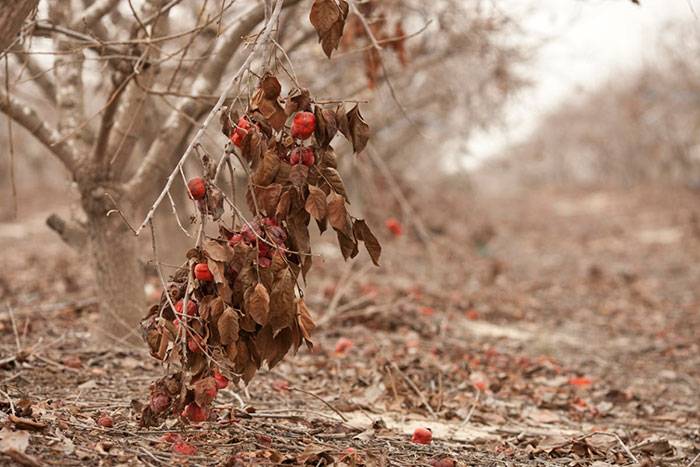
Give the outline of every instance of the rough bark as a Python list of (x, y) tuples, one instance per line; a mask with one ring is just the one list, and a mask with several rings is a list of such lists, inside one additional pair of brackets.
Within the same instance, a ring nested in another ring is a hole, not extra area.
[(39, 0), (0, 0), (0, 51), (5, 52), (13, 43), (24, 21), (31, 12), (37, 7)]
[[(110, 205), (105, 194), (108, 191), (100, 186), (82, 193), (82, 203), (88, 219), (87, 226), (88, 250), (95, 276), (100, 302), (100, 310), (101, 316), (94, 333), (98, 344), (112, 347), (124, 344), (140, 344), (140, 338), (138, 324), (145, 310), (144, 271), (138, 260), (139, 256), (138, 241), (117, 213), (107, 216)], [(130, 209), (118, 192), (108, 190), (122, 208)]]

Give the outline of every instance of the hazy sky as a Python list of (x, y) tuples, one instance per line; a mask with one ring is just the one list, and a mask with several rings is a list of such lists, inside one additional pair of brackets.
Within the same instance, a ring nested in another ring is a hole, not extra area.
[(537, 123), (537, 119), (564, 99), (577, 95), (621, 71), (635, 68), (646, 62), (655, 60), (655, 48), (660, 38), (663, 25), (673, 20), (697, 21), (700, 34), (700, 20), (695, 17), (694, 12), (700, 15), (700, 0), (642, 0), (640, 7), (627, 0), (494, 0), (501, 8), (508, 7), (508, 12), (526, 15), (525, 26), (527, 30), (547, 40), (533, 65), (528, 68), (528, 75), (536, 84), (534, 88), (524, 93), (512, 104), (505, 131), (495, 130), (479, 135), (470, 142), (465, 163), (468, 168), (481, 160), (499, 152), (509, 144), (525, 138)]

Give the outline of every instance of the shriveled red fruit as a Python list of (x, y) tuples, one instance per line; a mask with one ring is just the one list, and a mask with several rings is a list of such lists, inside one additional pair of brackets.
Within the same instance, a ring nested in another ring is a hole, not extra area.
[(113, 426), (113, 420), (110, 416), (106, 414), (102, 414), (97, 420), (98, 424), (103, 427), (110, 428)]
[(231, 135), (231, 140), (233, 144), (239, 147), (241, 146), (243, 140), (247, 134), (251, 126), (250, 122), (247, 120), (245, 116), (241, 116), (234, 130)]
[(188, 183), (188, 188), (191, 198), (195, 200), (202, 200), (206, 195), (206, 184), (204, 180), (200, 177), (192, 178)]
[(305, 148), (305, 151), (303, 151), (302, 158), (302, 162), (305, 166), (309, 166), (313, 165), (315, 161), (315, 157), (314, 152), (312, 148)]
[(229, 383), (229, 381), (218, 369), (214, 369), (213, 376), (215, 380), (217, 389), (223, 389), (227, 387)]
[(206, 263), (200, 263), (195, 266), (194, 271), (195, 278), (201, 281), (213, 281), (214, 277)]
[(258, 260), (258, 265), (263, 268), (267, 268), (271, 266), (272, 262), (271, 258), (265, 256), (259, 255)]
[(197, 453), (197, 447), (183, 441), (179, 441), (174, 443), (172, 447), (173, 452), (183, 455), (193, 455)]
[(432, 433), (430, 429), (422, 427), (417, 427), (414, 432), (411, 441), (418, 444), (430, 444), (432, 441)]
[(242, 234), (235, 234), (233, 235), (232, 235), (228, 242), (231, 247), (234, 247), (239, 244), (243, 241), (243, 237)]
[(297, 112), (293, 119), (291, 127), (291, 134), (293, 138), (303, 140), (309, 138), (313, 133), (315, 129), (315, 118), (314, 113), (302, 111), (304, 112)]
[(198, 336), (192, 336), (187, 342), (187, 346), (190, 351), (194, 353), (201, 351), (202, 347), (201, 340)]
[(181, 416), (187, 419), (191, 422), (197, 423), (206, 421), (209, 417), (209, 413), (208, 409), (200, 407), (200, 406), (193, 402), (184, 407)]
[(386, 220), (385, 224), (388, 230), (396, 237), (398, 237), (402, 235), (403, 229), (401, 224), (397, 219), (393, 218), (390, 218)]
[(297, 165), (301, 162), (301, 154), (298, 150), (298, 148), (292, 150), (289, 160), (289, 161), (292, 166)]
[(149, 403), (151, 410), (155, 413), (160, 413), (165, 411), (169, 407), (170, 403), (170, 396), (161, 393), (153, 395)]
[(348, 338), (344, 337), (342, 337), (338, 339), (338, 340), (335, 347), (335, 353), (338, 354), (343, 354), (345, 353), (353, 347), (353, 341)]
[[(190, 299), (188, 300), (187, 309), (187, 315), (190, 316), (195, 316), (197, 313), (198, 307), (196, 303), (192, 300)], [(183, 300), (179, 300), (175, 305), (175, 308), (178, 313), (183, 313)]]

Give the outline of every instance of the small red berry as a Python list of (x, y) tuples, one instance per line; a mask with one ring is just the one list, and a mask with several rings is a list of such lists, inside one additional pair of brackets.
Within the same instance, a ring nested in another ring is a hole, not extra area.
[(196, 353), (200, 351), (202, 347), (201, 340), (198, 336), (192, 336), (187, 342), (187, 346), (190, 351), (194, 353)]
[(200, 263), (195, 266), (194, 271), (195, 278), (201, 281), (213, 281), (214, 277), (206, 263)]
[(291, 134), (293, 138), (303, 140), (309, 138), (313, 133), (315, 129), (315, 117), (313, 113), (309, 112), (297, 112), (293, 119), (291, 127)]
[(279, 379), (274, 381), (273, 381), (272, 385), (273, 389), (279, 392), (289, 391), (289, 382), (283, 379)]
[(301, 161), (301, 155), (297, 148), (292, 151), (292, 152), (289, 160), (291, 165), (296, 165), (300, 163)]
[(97, 423), (101, 426), (107, 428), (111, 428), (113, 425), (113, 420), (110, 416), (106, 414), (103, 414), (98, 418)]
[(432, 440), (432, 433), (430, 429), (421, 427), (417, 427), (414, 432), (411, 441), (418, 444), (430, 444)]
[(200, 177), (192, 178), (188, 183), (188, 188), (191, 198), (195, 200), (202, 200), (206, 195), (206, 184), (204, 180)]
[(234, 145), (240, 147), (244, 138), (247, 134), (251, 126), (249, 121), (247, 120), (245, 116), (241, 116), (236, 126), (230, 137)]
[[(195, 316), (197, 313), (198, 307), (196, 303), (191, 299), (188, 300), (187, 309), (187, 315), (190, 316)], [(176, 303), (175, 308), (178, 313), (182, 313), (183, 311), (183, 300), (181, 300)]]
[(223, 389), (227, 387), (229, 383), (229, 381), (218, 369), (214, 369), (213, 375), (216, 385), (217, 389)]

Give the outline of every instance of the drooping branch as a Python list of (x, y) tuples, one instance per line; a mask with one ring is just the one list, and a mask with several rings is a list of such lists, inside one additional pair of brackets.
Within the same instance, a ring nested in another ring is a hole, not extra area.
[(180, 171), (189, 154), (202, 137), (208, 125), (213, 118), (221, 109), (226, 99), (236, 83), (240, 83), (241, 78), (249, 67), (258, 50), (261, 46), (266, 47), (271, 38), (272, 31), (277, 23), (282, 7), (286, 3), (282, 0), (277, 0), (274, 10), (266, 22), (264, 29), (260, 34), (248, 56), (239, 69), (232, 77), (223, 91), (219, 99), (208, 115), (195, 135), (192, 139), (169, 176), (163, 189), (147, 214), (145, 219), (142, 223), (136, 230), (136, 236), (150, 222), (155, 212), (159, 205), (168, 193), (177, 173)]
[(8, 96), (4, 89), (0, 89), (0, 110), (26, 129), (39, 141), (47, 147), (66, 167), (74, 176), (77, 165), (77, 157), (70, 145), (65, 142), (56, 143), (59, 139), (59, 135), (56, 130), (48, 126), (38, 113), (27, 104), (13, 96)]
[[(180, 99), (176, 108), (171, 112), (161, 130), (158, 138), (154, 141), (142, 163), (133, 177), (128, 183), (127, 191), (141, 197), (148, 186), (165, 182), (166, 178), (181, 156), (176, 150), (186, 138), (192, 126), (191, 120), (195, 119), (208, 108), (205, 103), (189, 98)], [(233, 27), (223, 35), (212, 52), (211, 57), (194, 83), (192, 92), (194, 96), (213, 94), (219, 85), (230, 59), (243, 43), (245, 36), (249, 34), (265, 19), (264, 4), (259, 4), (244, 13)], [(296, 4), (301, 0), (284, 0), (283, 9)]]

